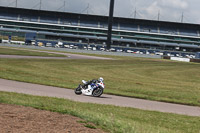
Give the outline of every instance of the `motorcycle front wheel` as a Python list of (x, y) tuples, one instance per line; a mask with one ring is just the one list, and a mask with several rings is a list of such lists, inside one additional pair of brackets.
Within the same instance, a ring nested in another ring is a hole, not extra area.
[(101, 87), (99, 87), (93, 91), (92, 95), (95, 97), (100, 97), (103, 93), (103, 88)]

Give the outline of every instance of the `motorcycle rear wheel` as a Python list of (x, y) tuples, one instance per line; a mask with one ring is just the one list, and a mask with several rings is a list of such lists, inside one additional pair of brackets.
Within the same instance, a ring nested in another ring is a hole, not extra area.
[(82, 93), (80, 85), (75, 89), (75, 94), (79, 95), (83, 94)]

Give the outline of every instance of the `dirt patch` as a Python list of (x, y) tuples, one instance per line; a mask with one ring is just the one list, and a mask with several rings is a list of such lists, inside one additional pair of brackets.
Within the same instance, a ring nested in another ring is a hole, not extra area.
[[(86, 124), (82, 122), (83, 120), (79, 118), (68, 115), (65, 115), (53, 112), (46, 111), (34, 109), (34, 108), (20, 106), (1, 104), (0, 102), (0, 125), (1, 133), (15, 132), (16, 133), (26, 132), (30, 133), (35, 132), (41, 132), (62, 133), (103, 133), (103, 131), (99, 129), (95, 129), (89, 128), (85, 126)], [(88, 124), (94, 126), (94, 125), (90, 123), (86, 123)]]

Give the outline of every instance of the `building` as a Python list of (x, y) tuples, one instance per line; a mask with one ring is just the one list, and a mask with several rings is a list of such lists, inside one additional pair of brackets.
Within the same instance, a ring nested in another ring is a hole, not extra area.
[[(13, 39), (15, 37), (22, 40), (26, 40), (27, 43), (34, 40), (46, 43), (51, 42), (53, 46), (59, 41), (74, 43), (88, 44), (105, 45), (107, 39), (108, 17), (104, 16), (82, 14), (72, 13), (66, 13), (53, 11), (49, 11), (28, 9), (9, 7), (0, 7), (0, 34), (2, 39), (8, 37)], [(112, 36), (113, 46), (111, 47), (135, 48), (150, 49), (154, 49), (171, 51), (188, 52), (200, 52), (200, 25), (196, 24), (181, 23), (160, 21), (137, 19), (115, 17), (114, 19)]]

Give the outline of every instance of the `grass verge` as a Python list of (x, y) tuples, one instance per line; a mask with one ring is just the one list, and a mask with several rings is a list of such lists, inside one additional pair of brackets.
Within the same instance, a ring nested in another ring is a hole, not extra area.
[(200, 132), (200, 117), (193, 117), (173, 114), (156, 112), (139, 110), (140, 109), (127, 108), (119, 107), (108, 105), (104, 105), (84, 103), (76, 102), (68, 100), (55, 98), (45, 97), (34, 96), (14, 93), (0, 92), (0, 103), (21, 105), (33, 107), (38, 109), (45, 110), (62, 113), (64, 114), (68, 114), (79, 117), (85, 120), (87, 127), (87, 122), (91, 122), (95, 124), (99, 127), (107, 131), (115, 133), (121, 132), (132, 133), (153, 133), (157, 132), (168, 133), (196, 133)]
[(104, 92), (110, 94), (153, 100), (192, 105), (200, 106), (200, 64), (191, 63), (187, 63), (167, 61), (156, 59), (148, 59), (125, 57), (117, 57), (116, 56), (117, 60), (57, 60), (23, 59), (0, 59), (0, 78), (40, 84), (74, 89), (80, 83), (82, 79), (86, 80), (90, 80), (94, 78), (104, 77), (106, 87)]
[(63, 55), (49, 53), (37, 52), (25, 50), (21, 49), (22, 50), (18, 49), (15, 49), (3, 47), (0, 47), (0, 55), (15, 55), (30, 56), (35, 56), (50, 57), (67, 57)]

